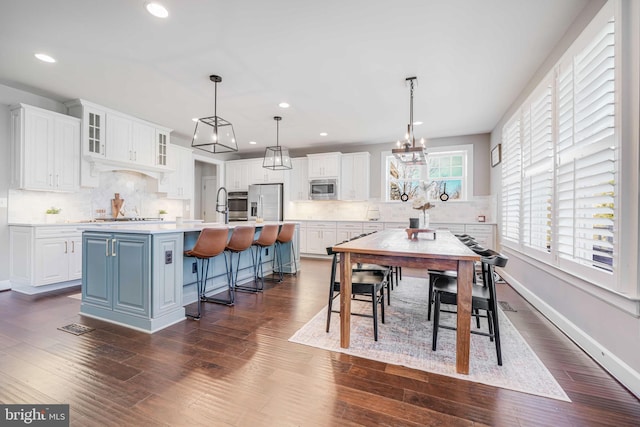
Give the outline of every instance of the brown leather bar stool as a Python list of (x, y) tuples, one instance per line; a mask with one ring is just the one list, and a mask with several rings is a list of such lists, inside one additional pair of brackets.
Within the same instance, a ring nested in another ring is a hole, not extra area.
[[(237, 280), (241, 254), (243, 252), (250, 248), (254, 240), (255, 228), (254, 226), (236, 226), (233, 231), (230, 239), (225, 248), (225, 253), (229, 253), (229, 269), (230, 281), (228, 305), (233, 305), (235, 297), (235, 290), (239, 290), (256, 291), (253, 289), (237, 285)], [(234, 252), (238, 254), (235, 274), (235, 278), (233, 275), (233, 265), (232, 261)]]
[(295, 223), (286, 223), (282, 225), (275, 244), (277, 258), (277, 262), (280, 281), (282, 281), (284, 277), (283, 274), (283, 267), (286, 265), (291, 265), (291, 260), (288, 264), (283, 264), (282, 253), (282, 248), (281, 248), (283, 244), (291, 243), (291, 255), (293, 262), (295, 270), (293, 274), (297, 274), (297, 263), (295, 257), (295, 252), (293, 244), (293, 239), (295, 231)]
[[(228, 231), (226, 228), (204, 228), (201, 232), (193, 248), (184, 252), (184, 256), (196, 258), (196, 270), (197, 278), (198, 308), (197, 315), (190, 314), (186, 314), (187, 317), (197, 320), (201, 318), (201, 302), (219, 302), (211, 298), (206, 296), (206, 282), (208, 277), (210, 260), (224, 252), (227, 243)], [(227, 277), (228, 275), (228, 266), (227, 268)]]
[[(252, 248), (256, 247), (256, 252), (254, 260), (254, 282), (256, 287), (256, 291), (262, 291), (264, 288), (264, 274), (262, 258), (263, 249), (274, 245), (278, 237), (279, 231), (279, 225), (275, 224), (268, 224), (263, 226), (258, 239), (254, 240), (252, 244)], [(258, 287), (258, 280), (260, 280), (260, 287)]]

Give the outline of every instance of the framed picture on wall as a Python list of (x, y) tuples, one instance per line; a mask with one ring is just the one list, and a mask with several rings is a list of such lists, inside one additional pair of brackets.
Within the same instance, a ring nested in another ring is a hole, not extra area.
[(492, 149), (491, 154), (491, 166), (494, 167), (498, 165), (501, 161), (501, 144), (498, 144)]

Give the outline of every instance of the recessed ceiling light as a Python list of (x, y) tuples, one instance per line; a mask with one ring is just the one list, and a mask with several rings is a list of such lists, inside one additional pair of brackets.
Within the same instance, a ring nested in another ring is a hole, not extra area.
[(251, 145), (255, 145), (258, 143), (255, 141), (249, 141), (249, 144)]
[(328, 136), (328, 133), (326, 132), (322, 132), (321, 131), (320, 136)]
[(421, 121), (415, 121), (412, 123), (416, 126), (422, 125), (424, 123)]
[(167, 9), (165, 7), (158, 3), (154, 2), (147, 2), (146, 4), (145, 2), (145, 7), (148, 12), (154, 16), (160, 18), (167, 18), (169, 14)]
[(290, 104), (286, 102), (282, 102), (277, 105), (281, 108), (289, 108), (290, 106)]
[(46, 54), (42, 53), (36, 53), (34, 56), (38, 59), (44, 62), (51, 63), (55, 63), (56, 61), (54, 58)]

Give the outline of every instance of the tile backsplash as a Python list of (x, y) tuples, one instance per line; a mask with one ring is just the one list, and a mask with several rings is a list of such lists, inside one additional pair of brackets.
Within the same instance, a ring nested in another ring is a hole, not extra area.
[(164, 194), (156, 192), (157, 184), (155, 179), (139, 173), (121, 171), (101, 172), (99, 186), (95, 188), (80, 188), (76, 193), (62, 193), (16, 190), (9, 190), (8, 205), (8, 223), (36, 223), (45, 222), (45, 211), (51, 207), (62, 208), (57, 222), (77, 221), (94, 219), (98, 217), (97, 210), (104, 210), (106, 217), (111, 217), (111, 201), (114, 197), (114, 193), (119, 193), (121, 198), (125, 200), (123, 210), (126, 216), (158, 217), (158, 210), (163, 209), (168, 212), (167, 219), (172, 219), (179, 215), (190, 219), (189, 213), (186, 208), (187, 201), (165, 199)]
[[(289, 203), (287, 214), (288, 219), (309, 220), (344, 220), (363, 221), (367, 220), (367, 211), (371, 208), (378, 208), (380, 213), (379, 221), (390, 222), (408, 222), (408, 218), (421, 216), (422, 211), (413, 209), (411, 203), (370, 201), (366, 202), (317, 201), (300, 201)], [(477, 222), (478, 216), (485, 216), (487, 222), (495, 222), (496, 216), (496, 201), (494, 196), (481, 196), (469, 201), (456, 201), (435, 203), (435, 207), (427, 211), (431, 222)]]

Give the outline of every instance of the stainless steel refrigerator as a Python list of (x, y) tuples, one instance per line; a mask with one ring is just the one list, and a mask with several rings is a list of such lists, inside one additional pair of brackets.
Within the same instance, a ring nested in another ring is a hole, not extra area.
[(255, 221), (260, 215), (264, 221), (283, 221), (283, 184), (257, 184), (255, 185), (249, 185), (248, 192), (248, 221)]

